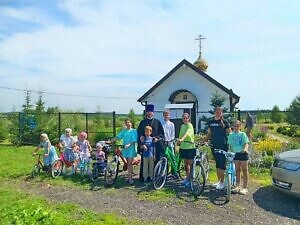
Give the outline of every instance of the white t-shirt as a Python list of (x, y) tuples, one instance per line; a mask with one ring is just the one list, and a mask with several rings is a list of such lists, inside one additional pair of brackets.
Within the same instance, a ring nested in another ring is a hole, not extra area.
[(63, 146), (68, 148), (72, 148), (73, 145), (76, 141), (74, 137), (73, 136), (69, 136), (69, 137), (64, 134), (62, 134), (60, 138), (60, 142), (64, 145)]
[(175, 127), (173, 122), (169, 121), (162, 120), (164, 121), (161, 122), (164, 130), (164, 134), (165, 138), (166, 141), (170, 141), (174, 139), (175, 139)]

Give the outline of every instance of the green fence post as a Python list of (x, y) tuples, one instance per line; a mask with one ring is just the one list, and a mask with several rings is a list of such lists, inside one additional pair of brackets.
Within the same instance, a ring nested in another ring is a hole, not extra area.
[(116, 113), (117, 112), (113, 111), (113, 135), (115, 138), (116, 134)]
[(58, 115), (58, 141), (60, 139), (61, 129), (61, 112), (59, 112)]

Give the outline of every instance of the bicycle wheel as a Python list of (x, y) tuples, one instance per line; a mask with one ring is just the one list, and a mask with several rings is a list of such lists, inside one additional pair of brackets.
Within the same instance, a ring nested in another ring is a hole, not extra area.
[(229, 202), (231, 197), (231, 188), (232, 176), (231, 174), (227, 174), (226, 177), (226, 202)]
[(167, 173), (167, 163), (168, 163), (166, 158), (164, 157), (159, 160), (161, 161), (158, 161), (154, 169), (153, 182), (154, 187), (157, 191), (157, 189), (161, 189), (164, 185), (166, 181)]
[(39, 164), (38, 164), (34, 165), (34, 166), (31, 173), (31, 177), (33, 178), (39, 175), (41, 171), (42, 168), (41, 167)]
[(95, 182), (99, 176), (98, 175), (98, 169), (93, 169), (90, 175), (90, 180), (93, 182)]
[(205, 175), (205, 171), (202, 164), (200, 159), (195, 159), (192, 165), (191, 170), (190, 177), (189, 177), (191, 188), (192, 194), (196, 197), (197, 197), (202, 194), (202, 193), (204, 190), (206, 178)]
[(179, 176), (181, 179), (185, 179), (186, 175), (184, 161), (180, 158), (179, 157), (178, 164), (178, 171), (177, 171)]
[(117, 178), (119, 170), (119, 165), (120, 165), (119, 161), (115, 156), (114, 159), (108, 163), (105, 171), (105, 181), (106, 185), (113, 185), (115, 182)]
[(51, 173), (52, 177), (55, 178), (56, 178), (61, 175), (61, 174), (63, 170), (63, 162), (59, 159), (57, 160), (52, 164)]
[(208, 155), (205, 153), (203, 153), (202, 156), (202, 164), (204, 169), (205, 175), (205, 181), (209, 180), (208, 179), (209, 171), (209, 166)]

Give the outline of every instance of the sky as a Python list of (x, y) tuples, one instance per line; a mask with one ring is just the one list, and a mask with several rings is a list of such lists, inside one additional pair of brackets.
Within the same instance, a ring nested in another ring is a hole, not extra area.
[(0, 0), (0, 112), (19, 111), (24, 103), (24, 90), (31, 90), (31, 100), (33, 104), (38, 100), (38, 91), (43, 91), (43, 98), (46, 108), (57, 106), (64, 110), (91, 112), (101, 111), (106, 112), (128, 113), (131, 108), (137, 113), (141, 113), (143, 108), (137, 100), (141, 96), (179, 63), (185, 59), (192, 63), (199, 57), (199, 42), (194, 39), (200, 34), (207, 38), (202, 43), (202, 55), (209, 65), (206, 73), (241, 97), (238, 106), (240, 110), (270, 109), (277, 104), (282, 111), (288, 107), (294, 98), (300, 94), (300, 0), (265, 0), (239, 1), (229, 0), (225, 1), (207, 0), (115, 0)]

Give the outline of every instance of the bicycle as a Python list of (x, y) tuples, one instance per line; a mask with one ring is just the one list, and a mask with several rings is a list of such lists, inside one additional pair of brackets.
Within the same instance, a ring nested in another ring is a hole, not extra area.
[[(111, 151), (111, 145), (108, 145), (106, 142), (103, 147), (103, 151), (105, 152), (105, 157), (103, 160), (103, 162), (97, 162), (97, 161), (92, 164), (92, 170), (90, 175), (90, 179), (92, 182), (92, 186), (93, 188), (96, 184), (99, 178), (102, 176), (104, 177), (105, 175), (105, 171), (107, 167), (107, 157), (108, 155)], [(95, 154), (93, 154), (91, 158), (97, 160)]]
[(79, 168), (81, 177), (83, 177), (83, 176), (88, 174), (89, 170), (90, 163), (89, 162), (89, 157), (86, 156), (88, 155), (84, 153), (80, 153), (79, 159), (79, 163), (78, 168)]
[(164, 141), (164, 149), (163, 156), (156, 164), (154, 168), (153, 179), (153, 183), (154, 187), (156, 190), (161, 189), (164, 185), (166, 181), (167, 177), (169, 173), (169, 167), (171, 167), (171, 171), (175, 172), (175, 177), (176, 179), (176, 175), (180, 176), (181, 172), (184, 168), (179, 166), (182, 165), (181, 161), (182, 161), (178, 153), (175, 154), (173, 150), (169, 145), (169, 143), (172, 143), (174, 147), (179, 139), (174, 139), (170, 141)]
[(225, 151), (221, 149), (214, 149), (215, 152), (218, 153), (224, 154), (226, 159), (226, 167), (225, 178), (226, 196), (226, 202), (229, 202), (231, 198), (232, 187), (236, 186), (236, 173), (234, 161), (235, 153)]
[(104, 173), (105, 178), (104, 180), (106, 185), (110, 186), (114, 184), (116, 182), (118, 175), (119, 171), (120, 161), (119, 160), (121, 156), (121, 152), (120, 148), (124, 148), (124, 145), (118, 145), (114, 144), (115, 149), (114, 154), (111, 160), (107, 162), (107, 165), (105, 171), (105, 175)]
[(208, 177), (209, 173), (209, 165), (208, 156), (206, 152), (204, 152), (200, 149), (200, 145), (196, 144), (196, 154), (193, 160), (193, 162), (191, 168), (189, 179), (191, 190), (194, 197), (197, 197), (201, 195), (204, 190), (205, 185), (207, 182)]
[(33, 156), (37, 156), (37, 160), (33, 168), (31, 173), (31, 177), (33, 178), (39, 175), (40, 175), (41, 171), (45, 171), (47, 173), (51, 173), (52, 167), (51, 169), (51, 165), (49, 166), (44, 165), (43, 160), (42, 162), (42, 158), (43, 154), (38, 153), (34, 153)]
[[(64, 167), (68, 167), (66, 168), (72, 167), (72, 168), (75, 174), (76, 172), (76, 166), (77, 162), (75, 158), (74, 159), (74, 160), (70, 158), (68, 159), (66, 159), (64, 152), (60, 152), (60, 157), (56, 160), (55, 161), (52, 165), (52, 177), (55, 178), (56, 178), (61, 175), (62, 172)], [(73, 151), (73, 149), (71, 148), (65, 148), (65, 151)]]

